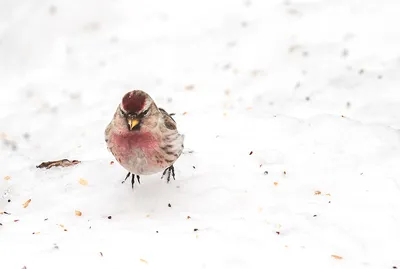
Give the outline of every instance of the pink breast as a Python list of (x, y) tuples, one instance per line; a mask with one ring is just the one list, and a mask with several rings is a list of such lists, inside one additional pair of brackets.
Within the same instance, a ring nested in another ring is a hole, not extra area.
[(156, 148), (158, 144), (156, 139), (152, 134), (148, 132), (144, 133), (140, 132), (124, 132), (122, 133), (113, 135), (113, 139), (114, 144), (122, 150), (133, 151), (131, 150), (138, 149), (142, 149), (143, 151), (147, 151), (147, 150)]
[(138, 155), (146, 157), (144, 158), (152, 159), (152, 157), (158, 149), (158, 142), (156, 138), (152, 134), (148, 132), (128, 132), (114, 133), (111, 137), (111, 141), (113, 145), (112, 150), (115, 156), (120, 163), (125, 164), (129, 163), (139, 157)]

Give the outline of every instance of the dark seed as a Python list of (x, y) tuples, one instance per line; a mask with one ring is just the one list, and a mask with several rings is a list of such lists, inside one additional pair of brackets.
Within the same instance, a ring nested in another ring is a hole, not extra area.
[(317, 217), (317, 215), (313, 215), (313, 217)]
[(278, 231), (276, 231), (276, 234), (280, 235), (280, 232)]
[(112, 216), (108, 216), (108, 219), (112, 219)]
[(194, 167), (193, 165), (193, 169), (196, 169), (195, 165)]
[(251, 155), (253, 154), (253, 151), (252, 151), (248, 154)]
[(9, 200), (8, 198), (8, 202), (11, 202), (10, 198)]
[(159, 233), (159, 231), (156, 231), (156, 233)]
[(168, 203), (168, 207), (171, 207), (171, 205), (172, 204)]
[(195, 233), (197, 231), (199, 230), (196, 228), (194, 228)]
[(268, 175), (268, 171), (264, 171), (264, 175)]
[(44, 221), (47, 221), (48, 219), (49, 218), (45, 218)]

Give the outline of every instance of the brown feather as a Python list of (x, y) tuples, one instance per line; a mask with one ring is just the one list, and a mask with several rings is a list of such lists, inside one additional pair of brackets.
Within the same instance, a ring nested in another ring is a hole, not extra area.
[(171, 117), (171, 115), (167, 113), (164, 109), (160, 108), (159, 109), (161, 113), (162, 113), (166, 128), (170, 129), (171, 130), (175, 130), (177, 129), (175, 120)]

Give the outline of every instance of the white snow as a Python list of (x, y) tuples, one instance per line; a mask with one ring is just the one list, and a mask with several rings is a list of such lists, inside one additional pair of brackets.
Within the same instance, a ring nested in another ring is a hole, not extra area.
[[(9, 213), (0, 215), (0, 269), (95, 268), (368, 268), (400, 268), (400, 61), (399, 0), (311, 0), (155, 1), (110, 0), (106, 1), (17, 0), (0, 2), (0, 210)], [(104, 143), (104, 131), (124, 93), (132, 89), (146, 90), (159, 105), (175, 115), (179, 130), (186, 136), (185, 153), (175, 165), (177, 180), (167, 184), (160, 174), (142, 177), (142, 183), (132, 191), (130, 184), (120, 184), (127, 172), (117, 163), (109, 164), (114, 159)], [(81, 160), (81, 164), (67, 168), (37, 169), (40, 162), (65, 158)], [(79, 184), (80, 177), (88, 181), (88, 186)], [(31, 203), (26, 208), (22, 206), (29, 198)], [(75, 210), (82, 211), (82, 216), (75, 216)]]

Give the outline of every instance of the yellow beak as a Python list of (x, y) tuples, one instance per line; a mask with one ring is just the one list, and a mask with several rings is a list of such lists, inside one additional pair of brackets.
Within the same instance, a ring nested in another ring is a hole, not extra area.
[(135, 119), (128, 119), (128, 123), (130, 127), (131, 131), (138, 123), (139, 125), (139, 120)]

